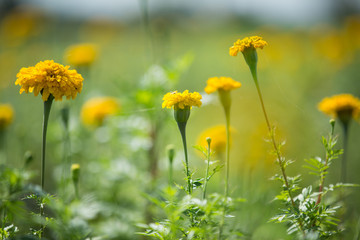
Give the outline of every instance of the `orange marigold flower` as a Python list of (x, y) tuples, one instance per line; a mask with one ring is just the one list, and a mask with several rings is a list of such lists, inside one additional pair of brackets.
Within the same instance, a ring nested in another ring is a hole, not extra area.
[(97, 52), (98, 54), (97, 48), (94, 44), (90, 44), (86, 43), (87, 44), (82, 44), (74, 45), (70, 46), (66, 51), (65, 56), (66, 61), (71, 65), (76, 66), (87, 66), (93, 63), (97, 56)]
[(263, 37), (256, 36), (252, 36), (250, 37), (245, 37), (245, 38), (241, 40), (239, 39), (235, 42), (233, 46), (231, 46), (229, 50), (229, 54), (232, 56), (238, 56), (236, 55), (240, 52), (244, 52), (245, 49), (250, 48), (259, 48), (263, 49), (263, 47), (268, 45), (268, 43), (261, 38)]
[(342, 120), (349, 120), (352, 116), (352, 118), (357, 119), (360, 117), (360, 100), (352, 95), (350, 94), (338, 94), (340, 95), (335, 95), (331, 97), (324, 98), (319, 104), (318, 106), (319, 110), (326, 114), (331, 116), (334, 117), (339, 117), (341, 121)]
[(117, 100), (117, 99), (110, 97), (96, 97), (98, 98), (93, 98), (87, 101), (83, 106), (81, 112), (81, 117), (82, 121), (85, 125), (98, 127), (102, 125), (105, 118), (109, 116), (114, 115), (120, 111), (120, 105)]
[(14, 113), (13, 109), (10, 104), (0, 104), (0, 131), (4, 129), (12, 123), (14, 117)]
[(241, 87), (241, 83), (236, 81), (229, 77), (212, 77), (207, 80), (207, 85), (205, 88), (205, 92), (209, 94), (219, 90), (229, 91)]
[(20, 93), (27, 92), (34, 92), (35, 97), (41, 92), (43, 101), (45, 101), (49, 98), (50, 94), (57, 100), (62, 100), (63, 96), (66, 96), (67, 99), (76, 99), (77, 94), (81, 92), (83, 85), (83, 80), (82, 75), (78, 74), (76, 70), (69, 70), (69, 66), (64, 66), (60, 64), (56, 63), (52, 60), (48, 60), (44, 61), (41, 61), (34, 66), (35, 67), (22, 68), (17, 75), (17, 79), (15, 85), (21, 85)]
[(163, 98), (162, 108), (167, 108), (182, 109), (186, 109), (184, 108), (195, 106), (200, 107), (202, 103), (201, 101), (202, 97), (198, 92), (189, 93), (189, 92), (190, 91), (186, 90), (182, 93), (178, 93), (177, 91), (166, 93)]

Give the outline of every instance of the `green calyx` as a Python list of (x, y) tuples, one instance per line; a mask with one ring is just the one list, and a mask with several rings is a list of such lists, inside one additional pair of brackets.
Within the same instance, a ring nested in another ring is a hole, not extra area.
[(174, 110), (174, 117), (177, 123), (186, 123), (188, 121), (190, 114), (190, 107), (185, 107), (184, 109), (176, 108)]

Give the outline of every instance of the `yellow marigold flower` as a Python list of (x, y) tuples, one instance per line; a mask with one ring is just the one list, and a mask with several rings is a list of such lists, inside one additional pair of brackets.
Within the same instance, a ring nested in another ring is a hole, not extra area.
[(114, 115), (120, 111), (120, 105), (117, 100), (117, 99), (110, 97), (96, 97), (98, 98), (93, 98), (87, 101), (83, 106), (81, 112), (81, 117), (82, 121), (85, 125), (98, 127), (102, 125), (105, 118), (109, 116)]
[[(217, 153), (225, 153), (226, 147), (226, 129), (225, 125), (219, 125), (209, 128), (202, 132), (198, 138), (197, 143), (197, 145), (199, 145), (207, 148), (208, 144), (206, 139), (209, 137), (211, 138), (211, 149), (215, 151)], [(234, 128), (230, 127), (230, 141), (229, 143), (231, 147), (232, 143), (232, 137), (231, 139), (232, 133), (236, 132), (235, 131)]]
[(12, 123), (14, 116), (14, 112), (12, 106), (8, 104), (0, 104), (0, 131), (4, 129)]
[(39, 28), (37, 26), (39, 25), (36, 14), (28, 11), (18, 11), (16, 10), (5, 16), (1, 23), (2, 37), (6, 38), (5, 39), (7, 44), (14, 46), (20, 44), (30, 36), (36, 34)]
[(214, 92), (218, 90), (230, 91), (231, 90), (241, 87), (241, 83), (236, 81), (229, 77), (212, 77), (207, 80), (207, 85), (205, 88), (205, 92), (209, 94)]
[(240, 52), (244, 52), (245, 49), (250, 48), (259, 48), (263, 49), (264, 45), (265, 46), (269, 44), (261, 38), (263, 37), (256, 36), (252, 36), (250, 37), (245, 37), (245, 38), (241, 40), (239, 39), (235, 42), (233, 46), (231, 46), (229, 50), (229, 54), (232, 56), (238, 56), (236, 55)]
[(66, 51), (65, 56), (66, 61), (71, 65), (78, 66), (87, 66), (93, 63), (95, 60), (97, 56), (98, 50), (97, 52), (97, 47), (93, 44), (77, 44), (79, 45), (74, 45), (69, 47)]
[(334, 117), (338, 117), (343, 121), (348, 121), (352, 116), (354, 119), (358, 119), (360, 115), (360, 100), (352, 95), (350, 94), (338, 94), (340, 95), (335, 95), (331, 97), (325, 98), (320, 102), (318, 106), (319, 110), (326, 114), (331, 116)]
[(51, 94), (55, 99), (61, 101), (64, 95), (68, 99), (72, 98), (72, 99), (76, 98), (77, 94), (81, 92), (83, 84), (83, 80), (82, 75), (78, 74), (76, 70), (69, 70), (69, 66), (64, 66), (60, 64), (56, 63), (52, 60), (48, 60), (44, 61), (41, 61), (34, 66), (35, 67), (22, 68), (17, 75), (17, 79), (15, 85), (21, 85), (20, 93), (27, 92), (34, 92), (35, 97), (41, 92), (43, 101), (46, 101)]
[(178, 93), (177, 91), (166, 93), (163, 98), (162, 108), (172, 108), (172, 106), (175, 110), (178, 109), (185, 109), (186, 107), (190, 107), (195, 106), (200, 107), (202, 103), (201, 101), (202, 97), (198, 92), (189, 93), (189, 92), (190, 91), (186, 90), (182, 93)]

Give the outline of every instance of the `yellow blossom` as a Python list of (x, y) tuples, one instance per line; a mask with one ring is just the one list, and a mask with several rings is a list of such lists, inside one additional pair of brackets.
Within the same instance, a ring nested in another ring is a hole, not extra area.
[(69, 66), (64, 66), (60, 64), (56, 63), (52, 60), (47, 60), (45, 61), (41, 61), (34, 66), (35, 67), (22, 68), (17, 75), (17, 79), (15, 85), (21, 85), (20, 93), (27, 92), (34, 92), (35, 97), (41, 92), (43, 101), (46, 101), (51, 94), (55, 99), (61, 101), (64, 95), (68, 99), (72, 98), (72, 99), (76, 98), (77, 94), (81, 92), (83, 84), (83, 79), (81, 75), (76, 72), (76, 70), (69, 70)]
[(1, 23), (1, 28), (2, 32), (1, 32), (0, 36), (3, 37), (7, 44), (12, 45), (10, 46), (15, 46), (22, 43), (30, 36), (35, 35), (38, 30), (39, 30), (38, 26), (39, 24), (38, 17), (35, 12), (25, 11), (20, 11), (16, 10), (8, 14), (4, 17)]
[(97, 56), (97, 48), (94, 44), (90, 44), (86, 43), (87, 44), (80, 44), (71, 46), (66, 50), (65, 57), (66, 61), (71, 65), (78, 66), (87, 66), (93, 63), (95, 60)]
[(79, 170), (80, 168), (80, 164), (75, 163), (71, 165), (71, 171)]
[(172, 108), (172, 106), (175, 110), (178, 109), (186, 109), (184, 108), (195, 106), (200, 107), (202, 103), (201, 101), (202, 97), (198, 92), (189, 93), (189, 92), (190, 91), (186, 90), (182, 93), (178, 93), (177, 91), (166, 93), (163, 98), (162, 108)]
[(235, 42), (233, 46), (231, 46), (229, 50), (229, 54), (232, 56), (238, 56), (236, 55), (240, 52), (244, 52), (245, 49), (250, 48), (259, 48), (263, 49), (264, 45), (265, 46), (269, 44), (261, 38), (263, 37), (256, 36), (252, 36), (250, 37), (245, 37), (245, 38), (241, 40), (239, 39)]
[(114, 115), (120, 111), (120, 105), (117, 100), (117, 99), (110, 97), (96, 97), (98, 98), (93, 98), (87, 101), (83, 106), (81, 112), (81, 117), (82, 121), (85, 125), (98, 127), (102, 125), (105, 118), (109, 116)]
[[(198, 145), (202, 146), (207, 148), (208, 144), (206, 139), (209, 137), (211, 138), (211, 149), (215, 151), (217, 153), (224, 153), (226, 149), (226, 129), (225, 125), (218, 125), (213, 127), (209, 128), (202, 132), (198, 138), (197, 142), (197, 146)], [(229, 141), (230, 146), (232, 145), (232, 141), (231, 134), (235, 132), (234, 128), (230, 127), (230, 143)]]
[(347, 116), (355, 118), (353, 119), (358, 119), (360, 115), (360, 100), (352, 95), (350, 94), (338, 94), (340, 95), (335, 95), (331, 97), (325, 98), (320, 102), (318, 106), (319, 110), (326, 114), (331, 116), (334, 117), (339, 117), (341, 121), (342, 119), (340, 118), (349, 117)]
[(229, 77), (212, 77), (207, 80), (207, 85), (205, 88), (205, 92), (209, 94), (214, 92), (218, 90), (230, 91), (231, 90), (241, 87), (241, 83), (236, 81)]
[(12, 106), (8, 104), (0, 104), (0, 130), (2, 130), (4, 129), (12, 123), (14, 116), (14, 112)]

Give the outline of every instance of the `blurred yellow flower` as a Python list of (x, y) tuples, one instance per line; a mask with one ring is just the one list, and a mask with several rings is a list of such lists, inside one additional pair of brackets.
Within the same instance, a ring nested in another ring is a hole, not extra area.
[[(209, 137), (211, 138), (211, 149), (220, 154), (225, 153), (226, 149), (226, 129), (225, 125), (219, 125), (209, 128), (202, 132), (198, 138), (197, 142), (197, 146), (198, 145), (202, 146), (207, 148), (208, 144), (206, 139)], [(229, 143), (231, 148), (232, 142), (232, 135), (235, 131), (234, 128), (230, 127), (230, 141)]]
[(93, 98), (87, 101), (83, 106), (81, 112), (81, 117), (82, 121), (85, 125), (98, 127), (102, 125), (105, 118), (109, 116), (117, 114), (120, 110), (120, 105), (117, 100), (117, 99), (110, 97), (96, 97), (98, 98)]
[(320, 54), (320, 56), (328, 60), (336, 66), (340, 67), (351, 60), (351, 52), (348, 51), (348, 44), (344, 40), (342, 33), (336, 30), (332, 30), (332, 31), (325, 33), (320, 36), (315, 36), (316, 39), (313, 41), (314, 49), (316, 53)]
[(76, 66), (88, 66), (92, 64), (95, 60), (97, 56), (98, 52), (96, 45), (87, 43), (83, 44), (80, 44), (71, 46), (66, 50), (65, 57), (66, 61), (71, 65)]
[(241, 87), (241, 83), (236, 81), (229, 77), (212, 77), (207, 80), (207, 85), (205, 88), (205, 92), (209, 94), (214, 92), (218, 90), (230, 91), (231, 90)]
[(4, 129), (12, 123), (14, 116), (14, 112), (12, 106), (8, 104), (0, 104), (0, 131)]
[(35, 13), (23, 11), (18, 11), (16, 10), (5, 16), (1, 24), (3, 36), (8, 44), (13, 45), (17, 45), (22, 43), (28, 37), (38, 30), (37, 25), (38, 24)]
[(350, 94), (338, 94), (340, 95), (335, 95), (331, 97), (325, 98), (320, 102), (318, 106), (319, 110), (326, 114), (331, 116), (334, 117), (339, 117), (341, 121), (342, 119), (349, 120), (351, 117), (355, 119), (358, 119), (360, 114), (360, 100), (352, 95)]
[(245, 38), (241, 40), (239, 39), (235, 42), (233, 46), (231, 46), (229, 50), (229, 54), (232, 56), (237, 56), (238, 53), (243, 51), (248, 48), (259, 48), (263, 49), (264, 45), (265, 46), (269, 44), (261, 38), (263, 37), (256, 36), (252, 36), (250, 37), (245, 37)]
[(75, 163), (71, 165), (71, 171), (78, 170), (80, 169), (80, 164)]
[(44, 61), (41, 61), (34, 66), (35, 67), (22, 68), (17, 75), (17, 79), (15, 85), (21, 85), (20, 93), (27, 92), (34, 92), (35, 97), (41, 92), (43, 101), (46, 101), (51, 94), (55, 99), (61, 101), (64, 95), (68, 99), (72, 98), (72, 99), (76, 98), (77, 94), (81, 92), (83, 84), (83, 79), (81, 75), (76, 72), (76, 70), (69, 70), (69, 66), (64, 66), (60, 64), (56, 63), (52, 60), (48, 60)]
[(346, 18), (345, 22), (344, 31), (345, 42), (350, 51), (356, 51), (360, 49), (360, 30), (359, 32), (360, 26), (360, 15), (353, 15), (355, 16), (350, 16)]
[(182, 93), (178, 93), (177, 91), (167, 93), (163, 98), (162, 108), (172, 108), (172, 106), (175, 110), (178, 109), (183, 109), (187, 107), (190, 107), (195, 106), (200, 107), (202, 103), (201, 101), (202, 97), (198, 92), (189, 93), (189, 92), (190, 91), (186, 90)]

